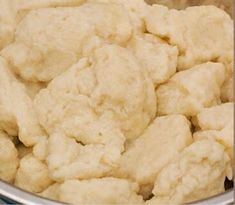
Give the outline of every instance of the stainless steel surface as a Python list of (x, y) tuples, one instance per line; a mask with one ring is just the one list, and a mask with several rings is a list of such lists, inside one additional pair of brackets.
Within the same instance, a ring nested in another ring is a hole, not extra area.
[(4, 182), (0, 181), (0, 198), (1, 196), (4, 201), (4, 199), (11, 202), (12, 203), (30, 205), (64, 205), (63, 203), (59, 203), (51, 200), (48, 200), (30, 193), (17, 188)]
[(188, 204), (197, 205), (227, 205), (234, 204), (234, 191), (232, 190), (228, 191), (225, 191), (227, 192), (221, 194), (214, 197), (212, 197), (198, 201), (196, 202), (190, 203)]
[[(16, 203), (20, 204), (33, 205), (63, 205), (65, 204), (43, 198), (17, 188), (4, 182), (0, 181), (0, 197), (3, 197), (3, 199), (9, 200)], [(196, 202), (190, 203), (188, 204), (195, 205), (227, 205), (234, 204), (234, 190), (230, 190), (226, 192), (216, 196), (201, 200)]]

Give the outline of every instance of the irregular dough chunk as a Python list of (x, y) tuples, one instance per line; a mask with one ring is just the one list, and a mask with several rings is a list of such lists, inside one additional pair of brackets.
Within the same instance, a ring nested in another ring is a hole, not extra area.
[(10, 43), (11, 43), (14, 37), (14, 33), (16, 24), (15, 22), (16, 8), (12, 1), (10, 0), (0, 0), (0, 50)]
[[(72, 118), (89, 118), (93, 119), (99, 116), (105, 115), (111, 121), (115, 121), (127, 138), (135, 138), (139, 136), (147, 126), (150, 121), (154, 118), (156, 111), (156, 98), (153, 85), (150, 78), (142, 68), (133, 54), (129, 51), (116, 45), (106, 45), (96, 50), (94, 54), (88, 59), (83, 59), (77, 64), (72, 67), (67, 71), (56, 78), (48, 85), (47, 89), (43, 90), (35, 97), (34, 103), (41, 124), (50, 135), (57, 129), (62, 127), (65, 130), (71, 130), (71, 125), (65, 121), (73, 122)], [(66, 128), (68, 124), (69, 128)]]
[(78, 142), (82, 142), (84, 145), (77, 143), (75, 139), (69, 138), (62, 134), (54, 134), (49, 137), (48, 146), (48, 151), (47, 162), (50, 174), (53, 179), (60, 182), (69, 179), (88, 179), (94, 177), (100, 177), (104, 176), (116, 166), (119, 159), (120, 159), (121, 153), (124, 149), (124, 143), (125, 139), (121, 132), (113, 127), (111, 123), (102, 120), (95, 122), (86, 122), (82, 124), (80, 123), (78, 128), (81, 128), (77, 134), (76, 138)]
[(50, 187), (41, 194), (42, 196), (51, 198), (62, 201), (66, 203), (75, 204), (142, 204), (143, 202), (142, 197), (136, 194), (139, 189), (137, 184), (124, 179), (120, 179), (108, 177), (107, 178), (84, 180), (80, 181), (76, 180), (68, 180), (61, 184), (55, 184)]
[(128, 11), (130, 18), (134, 33), (144, 33), (146, 30), (143, 17), (145, 16), (145, 12), (149, 11), (148, 10), (149, 4), (148, 6), (144, 0), (134, 0), (129, 1), (125, 0), (87, 0), (87, 2), (92, 2), (107, 3), (111, 3), (120, 4), (124, 6)]
[(20, 165), (16, 175), (15, 184), (17, 186), (25, 190), (36, 193), (41, 192), (54, 182), (49, 178), (49, 176), (48, 169), (45, 163), (42, 162), (35, 157), (31, 154), (28, 154), (20, 160)]
[(224, 127), (230, 123), (233, 123), (234, 115), (234, 104), (232, 103), (227, 103), (208, 108), (203, 109), (202, 112), (201, 112), (193, 118), (193, 121), (195, 125), (200, 127), (200, 129), (205, 130), (222, 130)]
[(21, 83), (16, 80), (14, 76), (10, 73), (9, 69), (5, 61), (0, 57), (0, 106), (0, 128), (7, 132), (11, 136), (18, 136), (20, 141), (24, 143), (27, 146), (35, 145), (38, 139), (43, 133), (37, 119), (36, 113), (34, 111), (33, 104), (31, 100), (26, 93), (25, 88)]
[(188, 147), (180, 154), (178, 158), (164, 168), (163, 169), (158, 176), (157, 180), (155, 182), (155, 186), (153, 192), (155, 197), (146, 204), (160, 204), (185, 203), (215, 195), (220, 193), (224, 191), (224, 182), (226, 176), (231, 179), (231, 167), (229, 163), (229, 159), (227, 155), (224, 151), (224, 147), (212, 140), (201, 140), (194, 143)]
[(6, 58), (13, 67), (15, 73), (19, 75), (25, 80), (37, 82), (38, 81), (48, 82), (67, 69), (79, 59), (83, 54), (83, 50), (88, 49), (87, 53), (90, 53), (93, 47), (100, 47), (102, 40), (105, 41), (119, 44), (123, 44), (131, 37), (131, 28), (128, 13), (121, 5), (113, 4), (92, 4), (88, 3), (78, 7), (56, 8), (37, 9), (29, 12), (17, 27), (15, 41), (7, 47), (2, 50), (1, 55)]
[(123, 155), (120, 162), (120, 167), (117, 171), (117, 176), (132, 178), (140, 184), (144, 185), (153, 183), (157, 175), (162, 168), (166, 165), (181, 151), (192, 142), (192, 137), (190, 129), (190, 122), (184, 116), (180, 115), (170, 115), (168, 116), (160, 117), (156, 118), (154, 122), (145, 130), (144, 134), (137, 139), (127, 150)]
[(194, 124), (199, 127), (202, 131), (201, 131), (194, 133), (194, 139), (213, 138), (217, 140), (217, 141), (225, 146), (227, 152), (231, 159), (232, 163), (234, 159), (234, 152), (233, 154), (234, 146), (234, 126), (233, 128), (234, 122), (234, 107), (233, 103), (226, 103), (220, 105), (205, 109), (194, 118), (193, 119)]
[(57, 200), (58, 202), (60, 195), (60, 184), (56, 183), (55, 183), (51, 185), (46, 189), (42, 192), (37, 194), (42, 197), (47, 198), (54, 200)]
[(144, 37), (134, 36), (130, 42), (129, 41), (128, 48), (133, 52), (143, 65), (144, 69), (146, 67), (149, 72), (153, 82), (155, 86), (155, 88), (158, 84), (166, 82), (176, 71), (178, 52), (177, 47), (168, 45), (167, 43), (152, 35), (148, 34), (147, 33)]
[(197, 65), (190, 69), (176, 73), (166, 84), (159, 86), (156, 92), (158, 101), (158, 115), (174, 114), (183, 114), (187, 116), (193, 116), (197, 114), (205, 107), (209, 107), (220, 103), (220, 88), (224, 81), (225, 76), (224, 72), (224, 66), (219, 63), (208, 63)]
[[(168, 39), (170, 44), (179, 46), (178, 47), (180, 54), (177, 69), (182, 70), (190, 68), (194, 65), (216, 60), (219, 61), (223, 61), (224, 57), (230, 62), (232, 61), (233, 55), (231, 51), (233, 51), (233, 23), (231, 18), (224, 11), (213, 6), (190, 7), (185, 10), (179, 11), (174, 9), (170, 10), (163, 6), (157, 5), (153, 5), (147, 14), (145, 19), (148, 31), (151, 33), (163, 38)], [(231, 72), (232, 66), (228, 71), (230, 74)], [(208, 25), (210, 25), (210, 29), (208, 29)]]
[(15, 29), (17, 25), (20, 21), (31, 9), (35, 9), (47, 7), (70, 6), (77, 6), (84, 2), (86, 0), (39, 0), (41, 1), (35, 0), (0, 0), (0, 50), (13, 41), (15, 34)]
[(0, 130), (0, 179), (4, 181), (12, 183), (15, 178), (15, 177), (19, 162), (17, 149), (16, 149), (14, 144), (7, 135)]

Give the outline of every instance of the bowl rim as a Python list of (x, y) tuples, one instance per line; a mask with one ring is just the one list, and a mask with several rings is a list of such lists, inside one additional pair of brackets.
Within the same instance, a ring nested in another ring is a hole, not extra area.
[[(0, 181), (0, 196), (2, 199), (12, 203), (18, 203), (30, 205), (64, 205), (65, 203), (60, 202), (45, 198), (34, 194), (14, 186), (1, 180)], [(187, 204), (194, 205), (225, 205), (232, 204), (234, 201), (234, 188), (232, 188), (218, 195), (210, 197), (197, 201), (189, 203)]]

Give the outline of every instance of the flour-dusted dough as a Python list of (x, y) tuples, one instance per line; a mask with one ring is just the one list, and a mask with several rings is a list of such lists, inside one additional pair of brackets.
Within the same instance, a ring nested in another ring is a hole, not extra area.
[(122, 6), (115, 4), (92, 4), (88, 3), (78, 7), (56, 8), (49, 8), (33, 10), (27, 14), (17, 27), (15, 41), (7, 47), (2, 50), (1, 55), (5, 57), (13, 67), (15, 72), (20, 75), (23, 79), (36, 82), (41, 81), (46, 82), (51, 80), (56, 76), (60, 74), (67, 69), (79, 59), (83, 54), (83, 50), (92, 45), (88, 53), (92, 51), (92, 47), (99, 47), (102, 40), (119, 44), (124, 44), (130, 37), (132, 31), (128, 14), (126, 10)]
[(74, 204), (142, 204), (143, 202), (141, 195), (137, 195), (139, 188), (137, 184), (124, 179), (113, 178), (111, 177), (107, 177), (105, 178), (85, 180), (68, 180), (61, 184), (55, 184), (51, 186), (40, 195), (47, 197), (69, 203)]
[(199, 128), (198, 132), (194, 133), (194, 139), (198, 140), (201, 139), (207, 138), (212, 139), (210, 138), (215, 139), (225, 147), (227, 152), (231, 159), (232, 164), (234, 160), (234, 151), (233, 153), (234, 147), (234, 104), (232, 103), (227, 103), (205, 109), (200, 113), (196, 116), (193, 119), (194, 124)]
[(73, 6), (77, 6), (85, 2), (85, 0), (39, 0), (41, 1), (35, 0), (0, 0), (0, 50), (6, 46), (14, 40), (16, 26), (20, 21), (30, 10), (34, 9), (52, 7)]
[(10, 0), (0, 0), (0, 50), (13, 41), (15, 28), (16, 24), (16, 15), (17, 9), (15, 4), (14, 6), (14, 2)]
[[(154, 93), (154, 88), (150, 78), (138, 62), (133, 54), (128, 50), (115, 45), (107, 45), (96, 50), (94, 54), (88, 59), (83, 59), (77, 64), (72, 67), (67, 71), (56, 78), (48, 85), (47, 89), (41, 91), (36, 97), (34, 101), (35, 107), (37, 111), (41, 125), (45, 128), (48, 133), (52, 133), (61, 126), (65, 130), (71, 129), (71, 124), (65, 121), (75, 122), (72, 118), (88, 118), (92, 119), (103, 115), (112, 121), (116, 122), (127, 138), (135, 138), (139, 136), (154, 117), (156, 112), (156, 97)], [(70, 128), (66, 128), (68, 124)]]
[(194, 121), (195, 125), (200, 127), (200, 129), (205, 130), (221, 130), (227, 125), (230, 123), (233, 123), (234, 115), (233, 117), (234, 111), (234, 104), (232, 103), (226, 103), (219, 105), (208, 108), (203, 109), (199, 114), (195, 116)]
[(171, 115), (167, 116), (161, 117), (155, 119), (153, 123), (146, 129), (142, 136), (139, 137), (127, 150), (123, 155), (120, 162), (120, 166), (117, 171), (117, 176), (132, 178), (134, 180), (143, 185), (149, 184), (153, 184), (156, 177), (162, 168), (168, 164), (175, 156), (192, 142), (192, 137), (190, 129), (190, 123), (185, 116), (179, 115)]
[(19, 168), (17, 171), (15, 182), (15, 185), (21, 188), (31, 192), (37, 193), (42, 191), (47, 188), (47, 187), (53, 183), (49, 176), (48, 169), (45, 163), (41, 161), (31, 154), (28, 154), (20, 160)]
[[(233, 57), (233, 23), (231, 18), (224, 11), (213, 6), (190, 7), (180, 11), (172, 9), (170, 10), (166, 7), (158, 5), (153, 5), (145, 18), (148, 31), (151, 33), (168, 40), (171, 45), (177, 45), (179, 50), (178, 70), (188, 69), (195, 65), (209, 61), (220, 61), (226, 63), (231, 62)], [(232, 66), (228, 68), (228, 72), (231, 74)]]
[(0, 130), (0, 179), (4, 181), (10, 182), (12, 183), (15, 178), (16, 173), (18, 166), (19, 163), (18, 152), (14, 144), (7, 135)]
[[(121, 132), (113, 127), (111, 123), (102, 120), (91, 123), (92, 122), (86, 122), (80, 125), (81, 130), (77, 132), (76, 140), (69, 137), (60, 133), (51, 135), (48, 141), (48, 156), (46, 157), (49, 170), (51, 176), (54, 180), (59, 181), (64, 181), (68, 179), (88, 179), (94, 177), (102, 177), (114, 168), (117, 167), (117, 163), (119, 160), (124, 149), (124, 143), (125, 139)], [(84, 145), (79, 144), (78, 142), (82, 142)]]
[(178, 57), (178, 50), (176, 46), (171, 46), (167, 44), (167, 43), (156, 37), (152, 35), (148, 34), (147, 34), (142, 37), (143, 36), (134, 36), (131, 40), (128, 45), (128, 48), (135, 54), (138, 59), (143, 65), (143, 67), (149, 71), (150, 75), (155, 86), (155, 87), (160, 84), (165, 82), (176, 73), (176, 69)]
[[(191, 7), (184, 10), (177, 10), (158, 5), (150, 6), (143, 0), (0, 0), (0, 179), (11, 183), (20, 188), (44, 197), (67, 203), (76, 204), (179, 204), (205, 198), (223, 192), (225, 178), (232, 179), (233, 153), (233, 40), (233, 26), (231, 18), (222, 10), (213, 6), (205, 6)], [(169, 4), (183, 3), (179, 7), (191, 4), (194, 0), (156, 1)], [(212, 2), (221, 4), (221, 0), (197, 0), (206, 4)]]
[(193, 201), (218, 194), (224, 191), (224, 181), (226, 176), (231, 179), (231, 172), (232, 170), (229, 162), (229, 158), (225, 151), (223, 146), (213, 140), (209, 140), (204, 140), (195, 142), (184, 150), (177, 159), (173, 161), (164, 168), (163, 168), (155, 182), (155, 186), (153, 190), (155, 197), (146, 204), (160, 204), (185, 203)]
[(158, 115), (177, 114), (183, 114), (187, 116), (193, 116), (197, 114), (204, 108), (219, 104), (220, 102), (220, 89), (225, 79), (225, 71), (224, 66), (220, 63), (213, 63), (209, 62), (204, 64), (198, 65), (190, 69), (176, 73), (167, 83), (162, 85), (157, 88), (156, 93), (158, 101)]
[(31, 146), (37, 143), (38, 138), (44, 134), (38, 122), (37, 116), (34, 110), (32, 101), (26, 92), (24, 85), (17, 81), (15, 77), (12, 75), (6, 62), (3, 58), (0, 58), (0, 74), (1, 72), (0, 79), (0, 129), (2, 129), (12, 136), (18, 136), (21, 142), (22, 142), (27, 146)]

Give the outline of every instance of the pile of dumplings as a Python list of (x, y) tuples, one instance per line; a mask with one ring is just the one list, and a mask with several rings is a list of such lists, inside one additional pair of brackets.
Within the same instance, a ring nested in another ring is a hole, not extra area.
[(149, 5), (143, 0), (0, 0), (0, 179), (20, 188), (44, 197), (72, 204), (181, 204), (201, 199), (224, 192), (224, 181), (233, 179), (233, 100), (233, 22), (230, 16), (223, 10), (214, 6), (193, 6), (179, 11), (157, 4)]

